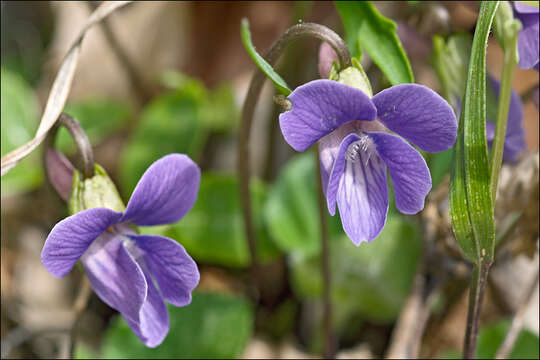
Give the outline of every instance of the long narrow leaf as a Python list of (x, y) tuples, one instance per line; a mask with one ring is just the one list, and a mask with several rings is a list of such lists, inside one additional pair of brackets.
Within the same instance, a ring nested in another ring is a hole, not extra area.
[(494, 235), (494, 217), (492, 199), (490, 189), (488, 157), (486, 135), (486, 71), (485, 60), (488, 37), (498, 2), (482, 2), (474, 36), (465, 92), (462, 102), (462, 106), (452, 172), (450, 192), (450, 212), (455, 236), (466, 256), (475, 263), (489, 262), (493, 259)]
[(252, 59), (256, 64), (259, 68), (273, 83), (278, 90), (284, 95), (288, 95), (292, 92), (286, 83), (274, 70), (265, 60), (263, 57), (258, 54), (253, 44), (252, 45), (251, 34), (249, 28), (249, 23), (247, 19), (243, 19), (241, 26), (241, 35), (242, 41), (246, 50)]

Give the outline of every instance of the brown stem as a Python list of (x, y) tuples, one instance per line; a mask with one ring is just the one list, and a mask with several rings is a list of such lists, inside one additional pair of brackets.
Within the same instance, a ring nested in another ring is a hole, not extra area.
[[(61, 113), (56, 123), (49, 133), (48, 138), (45, 144), (46, 148), (54, 148), (57, 133), (60, 126), (66, 127), (77, 147), (79, 155), (82, 161), (82, 168), (81, 172), (84, 179), (89, 178), (94, 176), (94, 158), (91, 144), (84, 130), (76, 119), (65, 113)], [(45, 159), (47, 151), (42, 152)]]
[(91, 287), (89, 281), (85, 275), (83, 275), (81, 286), (78, 294), (73, 306), (74, 319), (70, 333), (70, 358), (74, 358), (74, 352), (75, 348), (77, 331), (78, 325), (81, 319), (82, 314), (87, 305), (89, 298), (91, 294)]
[(464, 344), (463, 357), (465, 359), (473, 359), (475, 356), (477, 342), (479, 322), (481, 308), (484, 292), (491, 263), (485, 262), (480, 262), (480, 264), (474, 264), (473, 268), (469, 298), (469, 306), (468, 311), (466, 331)]
[[(256, 105), (266, 77), (258, 68), (252, 78), (243, 107), (237, 151), (237, 168), (240, 184), (240, 191), (245, 231), (251, 258), (251, 265), (252, 283), (256, 284), (258, 261), (254, 226), (252, 217), (251, 198), (249, 190), (250, 170), (249, 164), (250, 154), (249, 141), (253, 117)], [(345, 43), (335, 32), (324, 26), (312, 23), (293, 25), (274, 43), (264, 57), (270, 66), (274, 66), (276, 62), (287, 46), (298, 39), (305, 37), (315, 37), (328, 43), (337, 54), (342, 69), (351, 65), (350, 53)], [(325, 355), (332, 354), (333, 345), (331, 326), (331, 310), (329, 286), (330, 280), (328, 264), (328, 256), (325, 219), (321, 219), (323, 249), (323, 278), (325, 289), (323, 294), (326, 341)]]
[(324, 350), (324, 354), (325, 358), (332, 359), (335, 355), (334, 337), (332, 321), (331, 290), (330, 263), (330, 255), (328, 243), (328, 236), (326, 206), (326, 200), (323, 192), (321, 175), (319, 176), (321, 170), (320, 165), (319, 153), (317, 150), (317, 156), (315, 157), (318, 171), (316, 176), (318, 180), (318, 199), (319, 215), (321, 238), (321, 254), (322, 268), (321, 268), (323, 283), (323, 321), (325, 345)]
[[(251, 257), (251, 265), (252, 269), (257, 268), (258, 264), (256, 249), (255, 234), (252, 216), (251, 199), (249, 191), (250, 168), (249, 165), (250, 151), (249, 144), (250, 134), (255, 108), (266, 77), (262, 71), (257, 69), (251, 81), (243, 108), (239, 132), (239, 137), (237, 151), (237, 170), (240, 182), (240, 186), (241, 202), (244, 220), (245, 231)], [(311, 36), (325, 41), (336, 51), (342, 67), (350, 66), (350, 55), (346, 45), (342, 39), (334, 32), (326, 27), (318, 24), (309, 23), (294, 25), (286, 31), (271, 47), (264, 57), (267, 62), (272, 66), (274, 65), (287, 46), (294, 41), (300, 38)]]

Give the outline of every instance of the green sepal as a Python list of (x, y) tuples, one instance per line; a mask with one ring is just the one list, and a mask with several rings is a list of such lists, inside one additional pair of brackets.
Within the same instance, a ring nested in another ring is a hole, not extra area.
[(125, 211), (125, 206), (120, 196), (116, 187), (104, 169), (104, 168), (95, 163), (95, 173), (93, 177), (83, 180), (79, 171), (75, 170), (73, 177), (73, 189), (68, 204), (70, 214), (74, 214), (81, 211), (93, 208), (100, 207), (107, 208), (119, 212)]
[(368, 78), (363, 68), (356, 58), (351, 58), (352, 66), (349, 67), (339, 72), (335, 71), (336, 67), (332, 66), (329, 77), (332, 80), (338, 81), (338, 82), (361, 90), (367, 95), (371, 98), (373, 95), (372, 88)]

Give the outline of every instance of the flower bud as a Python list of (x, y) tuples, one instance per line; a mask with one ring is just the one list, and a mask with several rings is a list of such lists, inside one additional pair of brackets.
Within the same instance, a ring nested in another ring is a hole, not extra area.
[(114, 184), (105, 171), (100, 165), (95, 164), (95, 172), (93, 177), (86, 179), (82, 179), (80, 172), (75, 169), (73, 176), (73, 189), (69, 203), (69, 209), (71, 215), (81, 211), (92, 208), (101, 207), (107, 208), (118, 212), (122, 212), (126, 209)]

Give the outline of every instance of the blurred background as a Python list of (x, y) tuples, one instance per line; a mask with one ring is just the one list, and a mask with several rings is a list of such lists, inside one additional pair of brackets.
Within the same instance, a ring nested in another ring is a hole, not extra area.
[[(273, 87), (267, 82), (258, 105), (251, 139), (253, 179), (251, 183), (259, 254), (264, 263), (256, 298), (249, 288), (249, 254), (244, 234), (235, 169), (236, 134), (243, 100), (255, 67), (240, 42), (240, 19), (249, 18), (253, 42), (262, 54), (288, 27), (301, 21), (321, 23), (343, 35), (343, 26), (333, 2), (284, 1), (274, 2), (140, 2), (123, 7), (87, 33), (65, 111), (78, 119), (93, 143), (96, 161), (108, 171), (126, 202), (143, 171), (156, 159), (171, 152), (186, 153), (200, 165), (203, 175), (198, 200), (186, 217), (176, 224), (140, 231), (168, 236), (180, 242), (197, 262), (202, 278), (190, 305), (181, 309), (169, 306), (171, 329), (164, 343), (155, 349), (147, 349), (132, 333), (122, 317), (93, 294), (77, 326), (76, 357), (215, 357), (298, 358), (319, 357), (323, 347), (319, 233), (314, 152), (296, 153), (283, 141), (277, 121), (280, 109), (272, 103)], [(338, 217), (329, 217), (335, 343), (338, 358), (377, 358), (399, 354), (405, 340), (416, 344), (422, 357), (459, 357), (465, 327), (470, 269), (459, 253), (449, 226), (447, 195), (451, 152), (429, 159), (434, 187), (423, 212), (412, 217), (399, 214), (391, 203), (387, 225), (377, 240), (356, 248), (344, 234)], [(2, 358), (45, 358), (57, 356), (65, 349), (73, 318), (72, 308), (83, 273), (77, 268), (64, 279), (53, 278), (40, 263), (41, 247), (54, 224), (68, 215), (66, 206), (45, 178), (40, 147), (1, 180), (1, 319)], [(97, 2), (1, 1), (1, 156), (33, 138), (51, 86), (64, 56)], [(538, 282), (538, 72), (516, 69), (513, 88), (523, 97), (527, 151), (518, 163), (503, 167), (498, 225), (506, 238), (490, 276), (480, 331), (479, 356), (492, 357), (506, 333), (512, 314), (521, 308), (527, 289)], [(433, 35), (449, 36), (459, 32), (473, 34), (478, 5), (474, 2), (382, 2), (374, 3), (380, 12), (398, 24), (398, 33), (410, 60), (416, 81), (439, 91), (441, 86), (431, 63)], [(289, 47), (275, 68), (292, 88), (319, 77), (317, 70), (318, 40), (302, 40)], [(533, 288), (535, 294), (526, 309), (525, 323), (512, 357), (538, 357), (538, 287)], [(490, 39), (487, 60), (489, 73), (499, 79), (502, 66), (502, 52), (495, 39)], [(361, 60), (376, 92), (390, 85), (366, 54)], [(70, 136), (62, 129), (55, 144), (76, 164), (78, 159)], [(506, 217), (517, 203), (526, 214), (513, 222)], [(420, 323), (423, 331), (411, 336), (413, 323)]]

